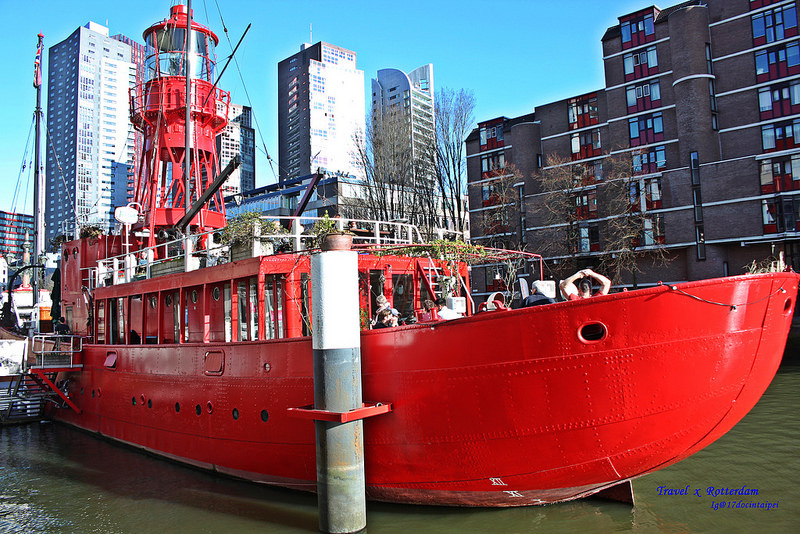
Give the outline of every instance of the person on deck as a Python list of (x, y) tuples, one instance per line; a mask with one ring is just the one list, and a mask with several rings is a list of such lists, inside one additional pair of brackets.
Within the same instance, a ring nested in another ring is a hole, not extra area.
[(380, 319), (380, 313), (385, 310), (391, 311), (392, 307), (385, 295), (377, 295), (376, 301), (377, 309), (376, 307), (375, 316), (371, 322), (371, 326), (375, 327)]
[(442, 297), (438, 297), (435, 302), (436, 306), (438, 309), (438, 317), (441, 319), (448, 320), (460, 318), (462, 317), (462, 315), (451, 309), (446, 306), (446, 300)]
[(556, 303), (553, 299), (549, 297), (542, 292), (542, 286), (540, 281), (535, 281), (531, 284), (529, 296), (524, 299), (522, 303), (522, 308)]
[(390, 328), (388, 327), (397, 326), (396, 324), (393, 324), (393, 315), (391, 309), (383, 309), (378, 312), (376, 323), (374, 324), (373, 329)]
[(69, 325), (67, 325), (66, 320), (64, 316), (60, 316), (54, 328), (54, 333), (61, 335), (70, 335), (71, 331)]
[[(611, 282), (608, 278), (589, 269), (583, 269), (574, 274), (560, 283), (560, 290), (563, 298), (567, 300), (578, 300), (595, 296), (604, 295), (608, 294), (611, 286)], [(592, 294), (592, 279), (598, 282), (601, 286), (599, 290)]]

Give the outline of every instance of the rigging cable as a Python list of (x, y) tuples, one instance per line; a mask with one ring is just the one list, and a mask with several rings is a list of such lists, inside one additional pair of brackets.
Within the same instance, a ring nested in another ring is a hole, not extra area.
[(78, 216), (68, 186), (67, 186), (61, 165), (51, 137), (49, 127), (46, 121), (43, 122), (47, 133), (47, 140), (53, 154), (61, 181), (64, 187), (65, 192), (68, 198), (68, 202), (72, 210), (77, 226), (79, 223)]
[[(35, 113), (34, 115), (34, 119), (32, 120), (28, 135), (21, 165), (12, 199), (10, 212), (16, 213), (16, 204), (19, 193), (23, 173), (28, 166), (28, 153), (30, 146), (31, 135), (32, 133), (35, 120)], [(20, 211), (25, 211), (25, 203), (23, 199), (23, 205)], [(26, 183), (26, 192), (28, 187)]]
[[(274, 161), (271, 157), (267, 149), (259, 123), (254, 109), (237, 59), (233, 56), (233, 60), (249, 105), (255, 126), (262, 144), (262, 152), (266, 155), (268, 164), (277, 183), (278, 180), (278, 176), (275, 171), (274, 165)], [(214, 0), (215, 4), (217, 8), (225, 36), (230, 46), (233, 50), (233, 46), (219, 6), (218, 0)]]

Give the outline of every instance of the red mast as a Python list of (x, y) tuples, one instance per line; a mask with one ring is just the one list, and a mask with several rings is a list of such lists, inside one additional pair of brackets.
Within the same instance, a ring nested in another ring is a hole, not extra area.
[[(158, 230), (173, 227), (184, 215), (186, 206), (197, 200), (209, 186), (219, 171), (215, 138), (226, 126), (230, 95), (214, 86), (215, 55), (214, 50), (219, 38), (208, 28), (192, 20), (193, 52), (187, 59), (186, 48), (187, 6), (177, 5), (171, 8), (169, 18), (150, 27), (143, 34), (146, 44), (145, 83), (131, 90), (131, 119), (136, 128), (143, 132), (144, 142), (134, 196), (145, 219), (136, 228), (149, 230), (147, 246), (155, 246)], [(219, 190), (190, 222), (191, 230), (198, 232), (224, 227), (226, 223), (224, 204)], [(191, 114), (193, 125), (193, 135), (189, 160), (190, 168), (190, 183), (188, 195), (183, 178), (183, 167), (187, 164), (185, 135), (186, 121), (186, 83), (187, 63), (192, 84), (191, 99)]]

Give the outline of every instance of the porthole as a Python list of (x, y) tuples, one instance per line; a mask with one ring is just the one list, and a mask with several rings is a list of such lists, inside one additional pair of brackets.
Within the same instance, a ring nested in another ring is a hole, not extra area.
[(209, 400), (207, 403), (207, 410), (209, 414), (212, 414), (213, 412), (213, 406), (211, 402)]
[(148, 399), (147, 404), (148, 408), (151, 409), (152, 407), (152, 400), (150, 399)]
[(166, 295), (165, 298), (165, 305), (168, 307), (172, 305), (172, 296), (170, 295)]
[(84, 388), (82, 387), (81, 386), (80, 391), (81, 397), (84, 393)]
[(606, 326), (601, 322), (587, 322), (580, 326), (578, 330), (578, 337), (580, 341), (586, 344), (590, 344), (597, 343), (603, 340), (607, 337), (608, 333)]
[(92, 398), (95, 398), (96, 394), (94, 389), (92, 389), (92, 393), (91, 394)]
[(785, 302), (784, 309), (784, 313), (788, 313), (791, 309), (792, 305), (792, 300), (791, 298), (787, 298)]
[(135, 406), (137, 402), (135, 397), (132, 397), (132, 405)]
[(196, 415), (201, 415), (202, 411), (202, 409), (200, 405), (198, 403), (195, 408)]
[(78, 250), (79, 249), (75, 248), (73, 250), (73, 258), (77, 259), (78, 255)]
[(196, 290), (192, 290), (190, 296), (192, 303), (196, 303), (198, 298), (198, 295)]
[(177, 401), (175, 404), (175, 409), (176, 413), (180, 412), (180, 405)]
[(157, 300), (155, 296), (151, 296), (149, 300), (149, 302), (151, 309), (155, 309), (156, 308)]
[(220, 288), (218, 287), (214, 287), (212, 291), (212, 296), (215, 301), (218, 301), (220, 297)]
[(232, 416), (234, 420), (238, 420), (239, 418), (239, 413), (238, 409), (234, 408), (232, 412)]
[(260, 414), (261, 418), (261, 419), (263, 422), (267, 422), (269, 417), (267, 410), (262, 410)]

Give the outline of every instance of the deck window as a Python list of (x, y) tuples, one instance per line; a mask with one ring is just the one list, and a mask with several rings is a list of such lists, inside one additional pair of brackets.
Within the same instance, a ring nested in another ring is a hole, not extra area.
[(282, 298), (282, 282), (279, 277), (272, 275), (266, 275), (264, 287), (265, 339), (275, 339), (285, 337)]
[(223, 289), (225, 324), (225, 341), (229, 343), (232, 339), (232, 303), (231, 288), (230, 284), (226, 284)]
[(238, 341), (250, 341), (259, 339), (258, 323), (259, 319), (258, 292), (257, 277), (248, 278), (236, 281), (237, 293), (237, 323)]
[(128, 325), (128, 344), (141, 344), (143, 331), (142, 324), (143, 316), (142, 295), (133, 295), (129, 297), (129, 315), (130, 321)]
[(400, 274), (392, 276), (393, 292), (393, 305), (398, 311), (401, 317), (405, 318), (414, 316), (414, 282), (412, 274)]
[(106, 301), (102, 300), (97, 301), (96, 322), (96, 335), (97, 343), (101, 344), (105, 343), (105, 302)]
[(202, 285), (193, 287), (187, 288), (183, 291), (183, 296), (184, 338), (184, 342), (201, 343), (204, 341), (204, 315), (203, 304), (205, 299), (200, 296), (204, 294)]
[(230, 282), (223, 283), (216, 283), (208, 286), (210, 298), (207, 301), (207, 308), (206, 315), (208, 316), (209, 332), (209, 342), (230, 341)]

